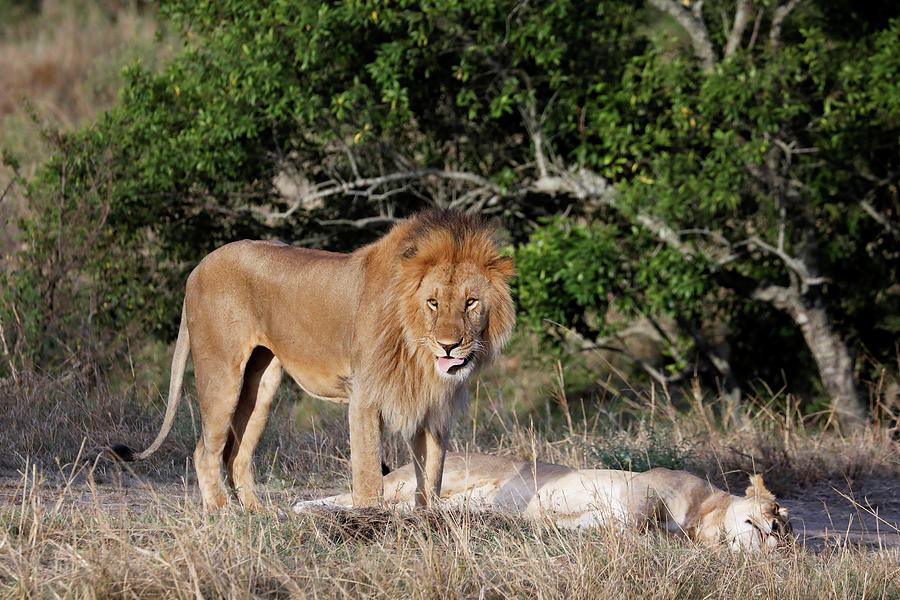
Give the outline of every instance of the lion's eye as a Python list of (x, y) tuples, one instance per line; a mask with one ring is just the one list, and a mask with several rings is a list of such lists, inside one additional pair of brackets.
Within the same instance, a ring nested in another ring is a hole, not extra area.
[(477, 304), (478, 300), (475, 298), (468, 298), (465, 304), (466, 308), (471, 308), (475, 306)]
[(438, 305), (438, 301), (433, 298), (431, 298), (427, 300), (427, 302), (428, 306), (433, 309), (437, 309)]

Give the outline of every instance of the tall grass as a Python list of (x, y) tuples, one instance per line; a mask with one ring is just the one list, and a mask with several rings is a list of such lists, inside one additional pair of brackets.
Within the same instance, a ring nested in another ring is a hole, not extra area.
[[(120, 73), (123, 66), (139, 60), (148, 69), (155, 69), (172, 53), (171, 45), (152, 8), (143, 3), (131, 2), (100, 3), (87, 0), (44, 0), (35, 13), (15, 10), (17, 3), (1, 6), (0, 25), (0, 150), (18, 160), (19, 168), (13, 169), (10, 163), (0, 160), (0, 221), (11, 224), (29, 212), (23, 182), (32, 178), (50, 150), (45, 138), (46, 133), (53, 130), (68, 132), (90, 122), (115, 102), (121, 85)], [(5, 266), (19, 241), (14, 225), (0, 229), (0, 267)], [(157, 36), (163, 37), (163, 43), (157, 43)]]
[[(630, 535), (607, 530), (561, 531), (549, 523), (526, 523), (498, 513), (422, 512), (401, 515), (377, 510), (342, 512), (319, 511), (289, 519), (229, 511), (211, 515), (202, 513), (191, 497), (159, 497), (142, 507), (109, 504), (111, 491), (95, 488), (87, 497), (75, 496), (71, 488), (51, 491), (32, 476), (24, 477), (13, 502), (0, 511), (0, 593), (3, 597), (232, 598), (268, 597), (313, 598), (738, 598), (898, 598), (898, 553), (869, 552), (847, 546), (812, 552), (802, 549), (747, 557), (720, 549), (694, 547), (656, 534)], [(282, 502), (269, 496), (274, 509)]]
[(0, 90), (0, 114), (5, 142), (33, 162), (41, 159), (38, 128), (30, 123), (29, 110), (34, 110), (42, 121), (68, 131), (91, 119), (114, 102), (121, 84), (119, 77), (120, 68), (132, 61), (140, 60), (151, 69), (167, 55), (166, 44), (155, 44), (160, 27), (152, 11), (132, 2), (100, 3), (83, 0), (49, 0), (41, 3), (41, 8), (36, 14), (0, 24), (0, 71), (3, 75), (3, 86)]
[[(560, 372), (524, 373), (507, 362), (473, 385), (468, 415), (459, 416), (451, 438), (451, 450), (490, 452), (580, 467), (604, 467), (643, 470), (655, 467), (682, 468), (702, 474), (718, 485), (745, 484), (747, 473), (760, 472), (776, 494), (819, 481), (839, 481), (869, 476), (900, 477), (900, 454), (894, 430), (879, 423), (889, 420), (875, 414), (875, 425), (846, 435), (808, 423), (811, 419), (794, 410), (785, 415), (771, 411), (762, 398), (748, 403), (736, 426), (733, 415), (726, 415), (716, 397), (704, 397), (698, 389), (674, 399), (670, 394), (651, 390), (616, 399), (602, 391), (583, 396), (566, 389)], [(164, 381), (149, 383), (142, 377), (117, 373), (115, 386), (75, 372), (59, 377), (25, 372), (17, 379), (0, 379), (0, 442), (7, 451), (0, 458), (0, 472), (17, 473), (30, 463), (45, 471), (74, 461), (79, 452), (95, 453), (115, 442), (124, 442), (136, 448), (147, 447), (158, 431), (167, 400), (158, 392)], [(258, 448), (256, 464), (262, 478), (308, 483), (314, 480), (324, 486), (344, 484), (349, 448), (345, 407), (306, 397), (294, 385), (284, 384), (277, 393), (269, 423)], [(153, 460), (140, 466), (146, 476), (165, 482), (182, 476), (201, 427), (189, 369), (184, 397), (171, 434)], [(385, 434), (385, 460), (394, 467), (408, 460), (406, 445), (390, 434)], [(329, 479), (321, 473), (343, 473)]]
[[(154, 436), (163, 412), (162, 399), (135, 388), (117, 392), (74, 376), (62, 380), (33, 375), (2, 383), (0, 425), (7, 454), (0, 468), (0, 597), (58, 597), (561, 598), (900, 598), (900, 555), (896, 549), (873, 550), (846, 544), (747, 556), (692, 545), (654, 533), (634, 534), (603, 530), (561, 531), (548, 522), (526, 523), (508, 515), (454, 511), (399, 513), (377, 510), (335, 512), (323, 509), (295, 517), (289, 509), (294, 500), (322, 495), (348, 484), (346, 417), (341, 408), (318, 411), (324, 404), (281, 389), (255, 462), (267, 512), (247, 515), (235, 507), (212, 515), (202, 512), (189, 459), (198, 426), (189, 394), (170, 439), (150, 462), (134, 465), (134, 474), (106, 460), (99, 450), (112, 440), (142, 446)], [(476, 385), (469, 417), (458, 420), (452, 446), (585, 467), (627, 453), (651, 466), (676, 459), (687, 469), (727, 486), (746, 486), (746, 471), (762, 472), (778, 494), (789, 494), (804, 483), (875, 474), (898, 477), (898, 446), (881, 427), (843, 436), (810, 427), (796, 414), (785, 419), (751, 406), (738, 429), (720, 417), (715, 400), (699, 397), (686, 404), (660, 393), (633, 397), (624, 403), (600, 396), (578, 400), (549, 372), (541, 385), (520, 385), (519, 372), (500, 370)], [(395, 466), (406, 459), (404, 444), (388, 436), (388, 460)]]

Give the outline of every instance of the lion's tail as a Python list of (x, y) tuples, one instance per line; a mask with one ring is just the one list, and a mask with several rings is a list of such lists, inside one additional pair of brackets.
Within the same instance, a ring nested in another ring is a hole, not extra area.
[(138, 461), (146, 459), (158, 449), (166, 438), (173, 424), (180, 400), (184, 374), (188, 356), (190, 352), (190, 338), (187, 326), (186, 314), (183, 307), (180, 326), (173, 356), (166, 412), (162, 426), (157, 436), (150, 446), (142, 452), (134, 454), (127, 446), (117, 444), (111, 448), (112, 452), (121, 459), (127, 461)]

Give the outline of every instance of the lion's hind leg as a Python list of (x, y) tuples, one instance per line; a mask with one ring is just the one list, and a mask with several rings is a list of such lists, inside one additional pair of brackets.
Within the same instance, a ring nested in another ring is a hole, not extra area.
[[(243, 355), (237, 354), (230, 350), (213, 350), (215, 345), (207, 344), (199, 351), (193, 350), (196, 385), (202, 425), (201, 435), (194, 453), (194, 461), (198, 482), (204, 505), (212, 510), (228, 504), (228, 496), (222, 472), (223, 454), (242, 389), (244, 368), (250, 357), (250, 351)], [(197, 339), (205, 337), (198, 334)]]
[(252, 469), (252, 455), (266, 425), (272, 400), (282, 378), (282, 370), (280, 362), (268, 348), (258, 347), (253, 351), (244, 371), (243, 383), (237, 407), (234, 414), (224, 451), (224, 461), (230, 483), (234, 486), (239, 499), (246, 509), (257, 510), (261, 507), (254, 490), (254, 481)]

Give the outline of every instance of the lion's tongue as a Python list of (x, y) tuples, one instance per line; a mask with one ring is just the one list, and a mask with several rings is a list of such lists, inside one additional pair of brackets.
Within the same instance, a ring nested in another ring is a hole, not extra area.
[(464, 363), (464, 359), (460, 358), (449, 357), (444, 356), (444, 357), (437, 357), (438, 367), (442, 372), (447, 373), (449, 369), (455, 366), (458, 366)]

